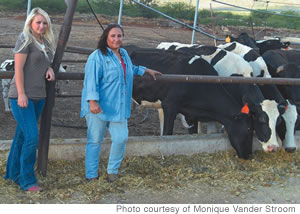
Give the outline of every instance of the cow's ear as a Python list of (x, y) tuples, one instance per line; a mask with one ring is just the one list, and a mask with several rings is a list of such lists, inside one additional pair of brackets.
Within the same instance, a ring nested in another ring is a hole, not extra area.
[(280, 114), (281, 115), (285, 113), (285, 112), (288, 108), (288, 103), (283, 104), (285, 103), (280, 103), (280, 105), (279, 103), (277, 107)]
[(241, 113), (245, 114), (249, 114), (250, 110), (249, 111), (248, 103), (245, 103), (241, 110)]
[(226, 43), (230, 43), (231, 41), (231, 37), (228, 35), (226, 35), (225, 41)]
[(246, 103), (247, 104), (249, 111), (249, 112), (253, 112), (257, 111), (255, 110), (256, 108), (256, 104), (249, 98), (251, 97), (245, 96), (242, 97), (243, 105), (244, 107)]

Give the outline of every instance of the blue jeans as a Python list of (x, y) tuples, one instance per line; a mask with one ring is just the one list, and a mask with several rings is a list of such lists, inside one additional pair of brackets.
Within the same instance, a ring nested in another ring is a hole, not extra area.
[(87, 140), (85, 160), (86, 178), (94, 178), (98, 177), (98, 172), (100, 155), (101, 147), (107, 128), (109, 129), (110, 134), (112, 142), (109, 158), (107, 169), (107, 174), (117, 174), (124, 156), (126, 144), (128, 140), (128, 134), (127, 119), (123, 122), (114, 122), (101, 120), (96, 114), (88, 113), (85, 116), (88, 128), (87, 131)]
[(36, 152), (38, 145), (38, 120), (41, 113), (43, 109), (45, 103), (45, 99), (37, 100), (28, 99), (28, 106), (24, 108), (19, 107), (17, 103), (17, 99), (10, 99), (12, 113), (17, 123), (15, 134), (11, 147), (7, 163), (6, 170), (5, 179), (9, 179), (20, 185), (23, 190), (25, 190), (37, 184), (37, 180), (35, 176), (34, 169), (34, 165), (36, 161)]

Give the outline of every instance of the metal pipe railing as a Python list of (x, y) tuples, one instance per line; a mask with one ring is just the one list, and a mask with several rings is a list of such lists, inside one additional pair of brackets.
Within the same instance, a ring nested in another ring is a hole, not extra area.
[(31, 0), (28, 0), (27, 5), (27, 16), (28, 16), (31, 10)]
[[(238, 84), (240, 83), (245, 84), (267, 84), (288, 85), (300, 85), (300, 79), (296, 78), (273, 78), (251, 77), (225, 77), (219, 76), (197, 75), (183, 75), (167, 74), (163, 74), (165, 75), (158, 76), (156, 81), (179, 82), (194, 82), (192, 83), (199, 82), (209, 83)], [(68, 73), (60, 72), (56, 74), (56, 80), (84, 80), (84, 73)], [(14, 72), (0, 72), (0, 79), (12, 79)], [(149, 76), (145, 76), (141, 77), (135, 76), (135, 79), (140, 79), (152, 81), (154, 80)]]
[[(194, 22), (193, 28), (196, 28), (198, 17), (199, 2), (199, 0), (197, 0), (196, 7), (195, 7)], [(193, 29), (192, 36), (191, 44), (194, 44), (195, 33), (195, 29), (194, 31)]]
[(121, 25), (121, 20), (123, 8), (124, 2), (124, 0), (120, 0), (119, 14), (118, 19), (118, 24)]

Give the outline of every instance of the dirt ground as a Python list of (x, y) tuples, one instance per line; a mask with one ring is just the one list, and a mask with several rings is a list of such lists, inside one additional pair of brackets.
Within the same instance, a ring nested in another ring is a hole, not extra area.
[[(254, 191), (243, 195), (243, 197), (236, 197), (216, 188), (191, 182), (184, 186), (171, 191), (145, 190), (129, 190), (122, 193), (111, 193), (105, 194), (103, 198), (95, 203), (300, 203), (300, 181), (299, 177), (289, 178), (284, 186), (263, 187), (259, 187)], [(132, 44), (142, 47), (156, 47), (160, 42), (167, 41), (175, 41), (183, 43), (191, 43), (192, 31), (181, 27), (169, 21), (148, 20), (142, 19), (131, 19), (125, 18), (121, 21), (125, 31), (125, 45)], [(51, 130), (51, 138), (86, 138), (85, 120), (80, 118), (80, 97), (64, 98), (57, 97), (55, 102), (55, 106), (53, 110), (53, 118)], [(73, 46), (95, 48), (99, 37), (102, 32), (101, 28), (97, 24), (92, 14), (75, 14), (71, 32), (67, 46)], [(132, 110), (132, 116), (129, 121), (129, 136), (159, 135), (159, 126), (157, 114), (155, 110), (149, 110), (148, 115), (146, 110), (137, 106)], [(17, 36), (23, 26), (24, 18), (24, 14), (13, 14), (0, 11), (0, 44), (14, 44)], [(4, 104), (1, 98), (0, 105), (0, 140), (9, 140), (13, 138), (16, 123), (11, 114), (4, 112)], [(223, 38), (227, 33), (236, 36), (242, 32), (247, 32), (253, 35), (251, 29), (243, 28), (220, 27), (215, 30), (212, 26), (202, 26), (208, 34), (216, 32), (216, 37)], [(58, 81), (59, 89), (60, 93), (67, 95), (80, 95), (82, 87), (82, 81)], [(275, 30), (269, 29), (265, 31), (262, 29), (255, 29), (256, 38), (259, 39), (265, 36), (300, 37), (300, 31), (288, 31), (284, 29)], [(51, 17), (54, 25), (55, 35), (58, 35), (60, 29), (63, 16), (59, 15), (55, 15)], [(66, 72), (83, 72), (84, 64), (65, 63), (68, 67)], [(195, 42), (203, 44), (214, 45), (214, 41), (207, 37), (196, 33)], [(0, 48), (0, 62), (13, 57), (11, 50)], [(85, 60), (88, 56), (77, 54), (65, 53), (63, 59), (72, 59)], [(108, 23), (116, 22), (117, 18), (99, 16), (100, 20), (104, 25)], [(177, 124), (174, 131), (175, 134), (187, 134), (187, 131)], [(54, 201), (51, 203), (61, 203), (61, 201)]]

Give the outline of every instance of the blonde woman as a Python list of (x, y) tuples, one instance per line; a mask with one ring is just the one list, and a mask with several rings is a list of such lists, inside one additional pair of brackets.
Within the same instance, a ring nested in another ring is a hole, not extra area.
[(54, 49), (55, 42), (50, 19), (48, 14), (40, 8), (33, 8), (26, 20), (23, 31), (18, 38), (14, 49), (15, 67), (15, 74), (10, 86), (9, 95), (10, 102), (13, 116), (17, 122), (17, 126), (7, 162), (5, 179), (11, 180), (20, 185), (21, 189), (27, 191), (41, 191), (41, 187), (38, 185), (34, 170), (34, 165), (36, 161), (36, 151), (38, 144), (38, 120), (44, 106), (46, 95), (46, 80), (53, 81), (55, 78), (53, 70), (50, 66), (54, 56), (55, 48)]

